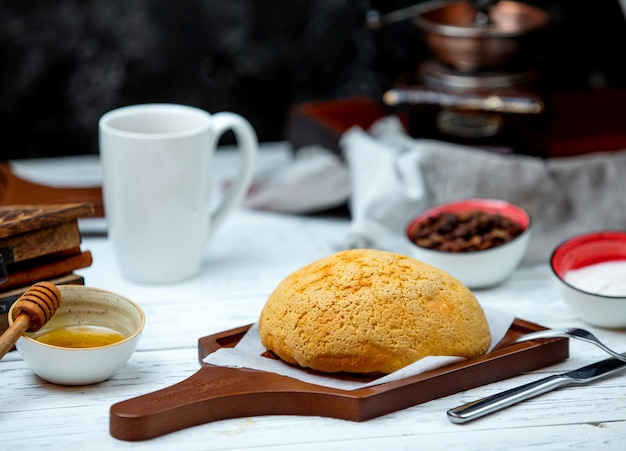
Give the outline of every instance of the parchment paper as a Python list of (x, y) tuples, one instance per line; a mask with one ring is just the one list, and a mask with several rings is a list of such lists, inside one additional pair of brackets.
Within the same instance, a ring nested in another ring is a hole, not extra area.
[[(275, 373), (313, 384), (344, 390), (354, 390), (402, 379), (464, 360), (460, 357), (446, 356), (426, 357), (391, 374), (366, 382), (357, 376), (352, 380), (303, 369), (284, 362), (261, 356), (266, 350), (261, 343), (257, 324), (254, 324), (234, 348), (222, 348), (204, 358), (204, 362), (219, 366), (238, 368), (247, 368)], [(513, 316), (507, 313), (493, 309), (485, 309), (492, 337), (492, 341), (488, 352), (490, 352), (505, 335), (514, 320)]]

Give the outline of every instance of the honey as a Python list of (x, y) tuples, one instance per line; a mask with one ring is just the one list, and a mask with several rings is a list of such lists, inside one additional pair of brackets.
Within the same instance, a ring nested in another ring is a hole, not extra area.
[(113, 329), (97, 326), (73, 326), (71, 327), (55, 329), (45, 332), (38, 336), (34, 337), (37, 341), (54, 346), (69, 348), (90, 348), (110, 345), (122, 341), (125, 337), (121, 334)]

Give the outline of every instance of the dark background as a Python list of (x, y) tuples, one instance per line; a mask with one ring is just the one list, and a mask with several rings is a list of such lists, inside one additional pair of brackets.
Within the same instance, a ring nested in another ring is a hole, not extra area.
[[(228, 110), (244, 115), (253, 124), (262, 142), (285, 139), (285, 125), (291, 106), (304, 101), (366, 96), (377, 99), (403, 74), (411, 71), (428, 55), (418, 31), (409, 20), (372, 31), (365, 24), (366, 13), (372, 8), (384, 13), (419, 2), (395, 0), (0, 0), (0, 159), (25, 158), (58, 155), (97, 153), (97, 120), (105, 111), (127, 104), (151, 102), (176, 102), (197, 106), (212, 112)], [(579, 92), (610, 86), (626, 87), (626, 71), (623, 67), (626, 27), (624, 16), (617, 0), (590, 1), (529, 1), (547, 10), (552, 21), (539, 55), (548, 88)]]

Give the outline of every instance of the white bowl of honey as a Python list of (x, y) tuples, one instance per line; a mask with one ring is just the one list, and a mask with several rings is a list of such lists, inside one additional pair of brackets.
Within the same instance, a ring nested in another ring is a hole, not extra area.
[[(125, 297), (115, 293), (82, 285), (62, 285), (57, 287), (62, 295), (59, 307), (49, 321), (38, 332), (26, 333), (19, 338), (15, 345), (24, 360), (38, 376), (49, 382), (64, 385), (82, 385), (98, 383), (108, 379), (126, 363), (133, 353), (140, 339), (145, 323), (145, 314), (136, 303)], [(9, 323), (12, 323), (12, 311), (9, 311)]]

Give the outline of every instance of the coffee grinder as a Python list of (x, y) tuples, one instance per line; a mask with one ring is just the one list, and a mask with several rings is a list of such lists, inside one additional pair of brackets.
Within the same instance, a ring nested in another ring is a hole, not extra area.
[(405, 77), (384, 95), (384, 103), (408, 111), (410, 119), (410, 134), (415, 137), (430, 138), (485, 148), (503, 153), (513, 153), (544, 156), (543, 138), (546, 125), (546, 103), (541, 92), (540, 73), (535, 56), (542, 29), (549, 23), (546, 12), (529, 4), (505, 0), (457, 0), (428, 2), (422, 5), (412, 21), (420, 29), (433, 58), (421, 63), (414, 73)]

